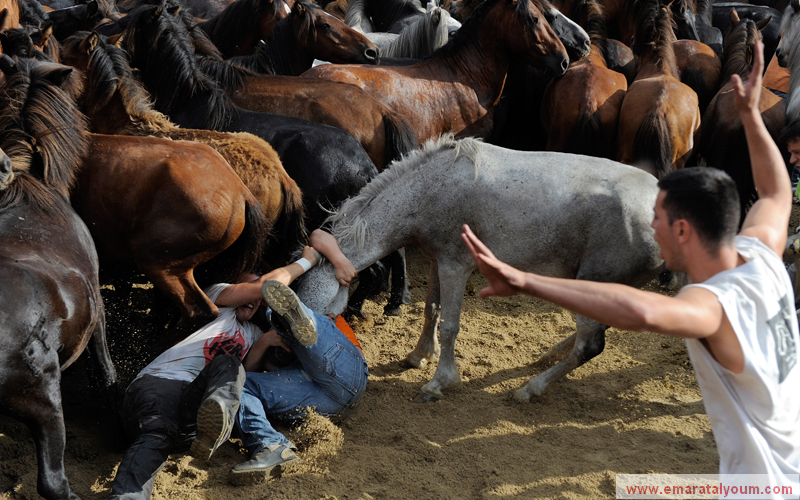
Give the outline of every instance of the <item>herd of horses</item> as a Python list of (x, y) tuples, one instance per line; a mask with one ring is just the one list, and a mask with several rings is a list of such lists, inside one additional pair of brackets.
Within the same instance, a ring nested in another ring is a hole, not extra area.
[[(359, 286), (352, 295), (336, 281), (331, 266), (323, 263), (301, 279), (297, 290), (309, 306), (322, 312), (359, 314), (362, 302), (392, 279), (386, 314), (398, 314), (409, 298), (403, 247), (414, 244), (431, 258), (423, 333), (406, 362), (416, 367), (439, 360), (434, 378), (423, 386), (417, 401), (432, 401), (460, 382), (454, 351), (466, 281), (475, 265), (458, 237), (465, 222), (502, 258), (519, 267), (550, 275), (643, 285), (664, 269), (649, 227), (659, 178), (674, 169), (705, 164), (727, 170), (738, 184), (744, 212), (755, 195), (742, 125), (733, 104), (730, 76), (751, 74), (756, 40), (764, 39), (768, 61), (774, 51), (790, 70), (800, 64), (800, 1), (772, 0), (769, 6), (693, 0), (457, 0), (441, 5), (434, 0), (335, 0), (320, 5), (301, 0), (92, 0), (74, 5), (71, 0), (0, 0), (0, 242), (0, 411), (28, 424), (38, 449), (38, 492), (47, 499), (75, 498), (62, 467), (65, 438), (59, 375), (89, 345), (103, 391), (114, 402), (117, 377), (107, 346), (101, 283), (110, 283), (119, 296), (129, 297), (132, 272), (142, 273), (181, 313), (176, 332), (189, 331), (212, 320), (219, 311), (202, 291), (204, 284), (235, 281), (244, 271), (279, 266), (291, 260), (311, 229), (327, 227), (360, 272)], [(605, 326), (578, 315), (576, 333), (555, 346), (540, 360), (550, 367), (514, 394), (525, 402), (603, 350)], [(763, 88), (760, 108), (769, 132), (777, 138), (785, 124), (800, 116), (799, 68), (792, 73), (788, 101)]]

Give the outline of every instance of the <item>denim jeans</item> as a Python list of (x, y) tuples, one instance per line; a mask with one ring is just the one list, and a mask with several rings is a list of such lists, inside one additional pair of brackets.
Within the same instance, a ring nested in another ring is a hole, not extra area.
[(252, 455), (265, 447), (275, 444), (292, 445), (284, 436), (273, 428), (269, 421), (291, 421), (302, 417), (306, 407), (311, 407), (323, 416), (344, 416), (355, 406), (365, 390), (368, 376), (367, 364), (360, 352), (336, 326), (334, 322), (325, 316), (305, 308), (313, 319), (318, 337), (317, 342), (311, 346), (304, 347), (274, 321), (275, 329), (297, 356), (298, 360), (289, 366), (270, 372), (248, 372), (242, 395), (237, 422), (244, 445)]

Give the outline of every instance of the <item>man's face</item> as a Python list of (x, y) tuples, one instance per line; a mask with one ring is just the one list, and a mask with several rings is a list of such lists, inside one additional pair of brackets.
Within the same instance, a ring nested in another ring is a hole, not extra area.
[(790, 154), (790, 164), (794, 166), (800, 166), (800, 137), (787, 140), (787, 147)]
[[(235, 313), (238, 321), (242, 323), (251, 319), (258, 309), (262, 302), (261, 298), (249, 303), (238, 306), (235, 310)], [(243, 283), (251, 282), (259, 279), (259, 276), (254, 274), (245, 274), (239, 282)]]
[(680, 253), (680, 249), (675, 232), (675, 224), (670, 224), (669, 217), (663, 206), (663, 202), (667, 192), (661, 190), (658, 195), (654, 212), (654, 217), (651, 226), (655, 230), (654, 238), (656, 242), (660, 247), (660, 256), (665, 262), (667, 268), (674, 271), (683, 271), (682, 266), (683, 259)]

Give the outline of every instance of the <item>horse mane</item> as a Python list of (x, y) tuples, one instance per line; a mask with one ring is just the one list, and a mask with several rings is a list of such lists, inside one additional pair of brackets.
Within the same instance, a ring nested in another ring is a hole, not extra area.
[(327, 4), (324, 8), (325, 11), (343, 21), (344, 21), (349, 5), (348, 0), (333, 0)]
[(420, 0), (372, 0), (366, 6), (366, 12), (373, 21), (373, 25), (379, 31), (388, 31), (389, 27), (388, 25), (382, 29), (375, 20), (378, 12), (382, 18), (392, 21), (399, 19), (405, 13), (409, 10), (413, 10), (421, 13), (425, 12)]
[(602, 5), (596, 0), (581, 0), (574, 3), (571, 12), (573, 19), (584, 19), (583, 15), (585, 14), (585, 21), (583, 25), (590, 38), (591, 44), (598, 49), (604, 61), (607, 59), (607, 26), (604, 11)]
[[(426, 58), (437, 57), (448, 58), (454, 55), (465, 45), (479, 36), (480, 27), (486, 17), (493, 7), (498, 3), (505, 0), (486, 0), (477, 6), (473, 12), (463, 23), (460, 29), (457, 30), (453, 38), (445, 45)], [(514, 12), (514, 16), (521, 20), (526, 30), (533, 31), (536, 27), (538, 21), (534, 19), (528, 3), (530, 2), (543, 13), (550, 7), (544, 4), (546, 0), (517, 0)]]
[[(449, 33), (447, 22), (450, 16), (446, 10), (436, 7), (419, 17), (409, 24), (392, 43), (387, 46), (380, 56), (420, 59), (430, 54), (447, 43), (449, 38)], [(439, 23), (434, 24), (434, 19), (438, 12)]]
[(366, 0), (350, 0), (347, 6), (344, 21), (348, 26), (364, 34), (375, 32), (371, 21), (366, 11)]
[(361, 214), (374, 200), (401, 178), (405, 177), (418, 170), (432, 156), (443, 151), (454, 150), (453, 164), (461, 153), (473, 162), (476, 179), (480, 165), (483, 142), (478, 139), (470, 138), (455, 140), (452, 133), (447, 133), (438, 138), (427, 141), (422, 148), (415, 150), (395, 161), (361, 189), (358, 195), (345, 201), (337, 211), (327, 218), (323, 225), (329, 226), (331, 234), (339, 240), (344, 239), (354, 241), (358, 250), (363, 249), (368, 227)]
[(728, 28), (723, 39), (723, 53), (725, 57), (721, 73), (720, 82), (728, 82), (733, 74), (739, 74), (744, 81), (749, 75), (751, 71), (754, 58), (754, 46), (756, 41), (762, 38), (761, 33), (753, 20), (744, 18), (736, 25)]
[(5, 188), (0, 188), (0, 214), (8, 212), (20, 205), (26, 204), (61, 221), (71, 221), (71, 217), (68, 209), (69, 205), (56, 191), (49, 189), (39, 180), (26, 172), (19, 171), (14, 173), (13, 178)]
[(208, 118), (207, 126), (213, 129), (219, 128), (229, 121), (234, 109), (229, 99), (218, 83), (204, 72), (200, 64), (201, 57), (196, 56), (195, 49), (185, 24), (172, 16), (165, 14), (160, 6), (149, 6), (135, 14), (128, 27), (124, 40), (132, 62), (139, 70), (142, 80), (155, 99), (155, 108), (168, 115), (186, 104), (190, 98), (204, 92), (208, 97), (208, 103), (211, 114)]
[(643, 60), (654, 57), (653, 63), (660, 69), (668, 71), (674, 76), (678, 74), (672, 44), (675, 40), (674, 29), (674, 23), (671, 11), (668, 7), (662, 6), (658, 0), (646, 0), (642, 5), (636, 28), (636, 34), (632, 49), (634, 53)]
[(712, 26), (712, 21), (713, 11), (712, 0), (697, 0), (696, 3), (695, 10), (697, 17), (701, 18), (707, 25)]
[(285, 75), (292, 75), (292, 66), (299, 49), (299, 43), (307, 43), (316, 39), (317, 33), (312, 12), (321, 9), (314, 4), (298, 0), (307, 10), (301, 18), (300, 29), (295, 33), (294, 22), (297, 17), (294, 9), (284, 18), (279, 21), (273, 29), (268, 38), (257, 44), (254, 55), (230, 59), (235, 63), (260, 74)]
[(267, 14), (276, 19), (285, 4), (283, 0), (237, 0), (230, 4), (221, 12), (213, 18), (198, 24), (199, 28), (206, 33), (216, 46), (226, 51), (234, 47), (241, 33), (257, 32), (259, 20), (262, 14)]
[(787, 122), (797, 120), (800, 116), (797, 111), (800, 98), (800, 93), (794, 92), (800, 85), (800, 23), (797, 22), (798, 12), (791, 4), (791, 9), (787, 8), (781, 20), (781, 31), (783, 35), (781, 42), (781, 50), (783, 55), (786, 59), (786, 65), (789, 70), (790, 76), (788, 91), (789, 95), (787, 103)]
[[(131, 119), (131, 127), (136, 129), (163, 130), (175, 128), (166, 116), (152, 108), (151, 97), (139, 82), (134, 78), (126, 52), (100, 39), (89, 59), (85, 80), (86, 90), (84, 95), (88, 114), (93, 115), (102, 111), (110, 102), (114, 95), (118, 94), (126, 113)], [(79, 40), (88, 36), (89, 32), (81, 32), (76, 34)]]
[(15, 170), (27, 172), (43, 181), (48, 186), (67, 198), (88, 147), (87, 138), (87, 120), (74, 104), (73, 96), (80, 95), (81, 83), (75, 72), (70, 73), (60, 87), (46, 79), (56, 71), (65, 70), (65, 67), (31, 59), (16, 60), (16, 71), (6, 74), (0, 101), (0, 147), (12, 161)]

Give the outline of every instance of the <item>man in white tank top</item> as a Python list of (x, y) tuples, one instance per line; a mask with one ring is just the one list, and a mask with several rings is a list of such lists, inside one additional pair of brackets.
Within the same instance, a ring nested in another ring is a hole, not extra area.
[(746, 86), (737, 75), (732, 77), (736, 105), (744, 125), (759, 200), (751, 207), (737, 236), (739, 201), (735, 185), (728, 175), (711, 167), (678, 170), (661, 179), (652, 226), (668, 270), (686, 272), (695, 284), (683, 288), (676, 296), (670, 297), (617, 284), (553, 278), (522, 272), (496, 259), (489, 249), (465, 225), (462, 237), (484, 275), (489, 279), (489, 286), (480, 292), (482, 297), (523, 293), (545, 299), (610, 326), (633, 331), (651, 331), (685, 338), (717, 444), (722, 474), (766, 474), (783, 484), (793, 484), (795, 499), (800, 485), (785, 476), (800, 473), (800, 369), (797, 365), (798, 327), (792, 287), (780, 257), (783, 252), (791, 209), (792, 191), (786, 167), (760, 116), (759, 107), (764, 46), (758, 41), (753, 69)]

